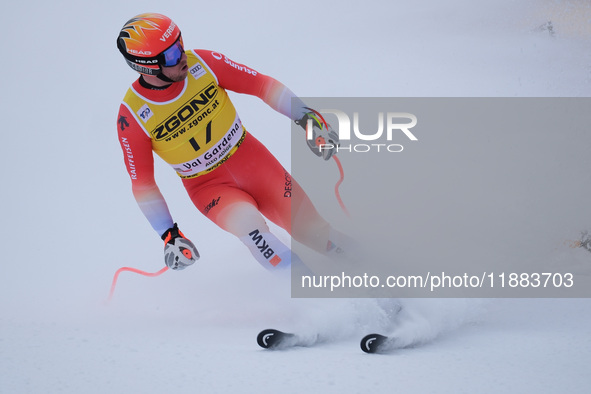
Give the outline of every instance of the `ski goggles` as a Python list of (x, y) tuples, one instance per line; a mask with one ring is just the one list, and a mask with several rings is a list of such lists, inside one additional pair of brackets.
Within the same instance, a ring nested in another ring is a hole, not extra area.
[(180, 35), (178, 39), (174, 44), (159, 55), (161, 62), (160, 64), (164, 67), (172, 67), (177, 65), (180, 63), (184, 50), (183, 41)]

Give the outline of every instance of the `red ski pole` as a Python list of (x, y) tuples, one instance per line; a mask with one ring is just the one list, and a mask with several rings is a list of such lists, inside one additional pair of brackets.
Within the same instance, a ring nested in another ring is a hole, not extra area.
[(342, 165), (340, 161), (336, 155), (332, 156), (336, 163), (338, 167), (340, 174), (340, 178), (338, 182), (336, 183), (335, 188), (335, 194), (340, 206), (347, 216), (350, 217), (350, 215), (340, 195), (339, 188), (342, 183), (344, 180), (344, 171)]
[(167, 265), (157, 272), (153, 273), (146, 272), (135, 268), (127, 267), (123, 267), (117, 270), (113, 278), (113, 279), (108, 299), (108, 303), (112, 297), (115, 290), (119, 275), (121, 272), (126, 271), (132, 272), (149, 277), (154, 277), (158, 276), (162, 274), (168, 270)]

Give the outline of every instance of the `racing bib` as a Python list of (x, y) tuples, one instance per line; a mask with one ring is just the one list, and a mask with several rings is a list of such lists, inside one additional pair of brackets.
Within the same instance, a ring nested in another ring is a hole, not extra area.
[(201, 59), (193, 51), (187, 51), (189, 73), (184, 82), (185, 86), (178, 96), (171, 100), (164, 102), (153, 101), (141, 95), (131, 87), (123, 99), (140, 125), (151, 138), (153, 151), (169, 164), (182, 178), (192, 178), (211, 171), (228, 159), (236, 150), (245, 137), (245, 131), (236, 111), (225, 90), (219, 87), (215, 76)]

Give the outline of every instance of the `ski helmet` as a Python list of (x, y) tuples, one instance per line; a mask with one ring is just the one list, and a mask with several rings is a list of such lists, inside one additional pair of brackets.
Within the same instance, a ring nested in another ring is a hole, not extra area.
[(125, 23), (121, 30), (117, 39), (117, 46), (130, 67), (141, 74), (152, 75), (160, 75), (162, 66), (174, 66), (180, 62), (184, 49), (180, 29), (170, 18), (158, 13), (145, 13), (136, 16)]

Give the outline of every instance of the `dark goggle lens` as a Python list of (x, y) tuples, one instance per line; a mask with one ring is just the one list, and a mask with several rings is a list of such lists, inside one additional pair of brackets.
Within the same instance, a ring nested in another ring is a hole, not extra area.
[(179, 38), (172, 46), (162, 53), (163, 60), (163, 67), (170, 67), (178, 65), (180, 63), (184, 50), (182, 38)]

